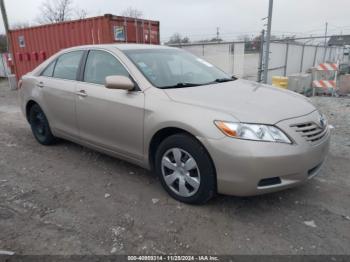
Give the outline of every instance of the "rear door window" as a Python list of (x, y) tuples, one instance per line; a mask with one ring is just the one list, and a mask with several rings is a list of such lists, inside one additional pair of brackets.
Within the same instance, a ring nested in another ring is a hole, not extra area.
[(98, 50), (91, 50), (88, 55), (85, 68), (84, 77), (84, 82), (99, 84), (104, 85), (105, 83), (105, 79), (107, 76), (118, 75), (129, 77), (129, 73), (124, 67), (114, 56), (107, 52)]
[(79, 69), (80, 62), (84, 51), (74, 51), (61, 55), (58, 59), (54, 70), (53, 77), (63, 79), (72, 80), (76, 80), (77, 78), (77, 73)]

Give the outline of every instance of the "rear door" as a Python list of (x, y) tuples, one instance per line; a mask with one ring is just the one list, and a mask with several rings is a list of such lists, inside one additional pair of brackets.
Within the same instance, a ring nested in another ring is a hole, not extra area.
[(105, 87), (105, 80), (106, 76), (115, 75), (120, 75), (130, 77), (129, 73), (116, 56), (104, 50), (90, 50), (87, 57), (84, 70), (81, 81), (77, 85), (76, 92), (81, 94), (76, 97), (77, 120), (80, 132), (80, 136), (82, 140), (89, 143), (134, 159), (142, 159), (143, 151), (144, 93), (140, 91), (112, 90)]
[(55, 131), (70, 137), (78, 138), (79, 134), (76, 120), (75, 99), (75, 92), (80, 65), (83, 57), (84, 51), (80, 50), (78, 51), (74, 51), (63, 54), (50, 64), (43, 72), (40, 77), (38, 85), (42, 90), (45, 103), (45, 112), (48, 117), (51, 127)]

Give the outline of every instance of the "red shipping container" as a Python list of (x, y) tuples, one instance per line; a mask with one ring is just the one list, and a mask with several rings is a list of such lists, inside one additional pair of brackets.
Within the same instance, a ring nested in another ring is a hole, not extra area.
[(10, 30), (9, 35), (11, 42), (11, 53), (14, 54), (14, 72), (18, 80), (23, 75), (32, 70), (50, 56), (63, 49), (80, 45), (95, 44), (118, 43), (160, 44), (160, 36), (159, 32), (160, 24), (158, 21), (145, 20), (111, 15), (107, 15), (78, 20), (69, 21), (14, 30)]

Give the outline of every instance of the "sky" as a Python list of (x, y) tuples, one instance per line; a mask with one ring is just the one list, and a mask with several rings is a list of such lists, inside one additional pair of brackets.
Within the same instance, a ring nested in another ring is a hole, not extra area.
[[(74, 0), (74, 6), (85, 9), (89, 16), (96, 16), (108, 13), (119, 15), (130, 6), (142, 10), (145, 19), (159, 20), (161, 27), (161, 41), (167, 41), (171, 35), (177, 32), (183, 36), (187, 36), (192, 40), (198, 40), (212, 38), (216, 36), (216, 28), (219, 27), (220, 36), (225, 40), (234, 40), (246, 35), (252, 36), (258, 34), (264, 27), (265, 22), (261, 19), (267, 16), (269, 0), (129, 0), (125, 1), (111, 0)], [(350, 18), (349, 14), (350, 6), (350, 0), (274, 0), (274, 4), (272, 30), (273, 34), (280, 36), (285, 35), (295, 35), (299, 36), (314, 35), (323, 35), (325, 30), (325, 21), (329, 23), (329, 34), (350, 33)], [(5, 0), (6, 7), (10, 24), (21, 23), (34, 23), (40, 12), (41, 3), (48, 0)], [(1, 19), (0, 26), (0, 32), (4, 32), (3, 24)]]

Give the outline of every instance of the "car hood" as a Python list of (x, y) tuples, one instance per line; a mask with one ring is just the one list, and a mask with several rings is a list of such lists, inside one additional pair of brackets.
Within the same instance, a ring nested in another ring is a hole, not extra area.
[(165, 91), (172, 100), (176, 102), (194, 105), (221, 111), (230, 114), (242, 122), (255, 123), (274, 124), (283, 120), (302, 116), (310, 113), (316, 110), (314, 106), (303, 96), (287, 90), (246, 80), (238, 79), (238, 80), (217, 84), (185, 88), (166, 89)]

